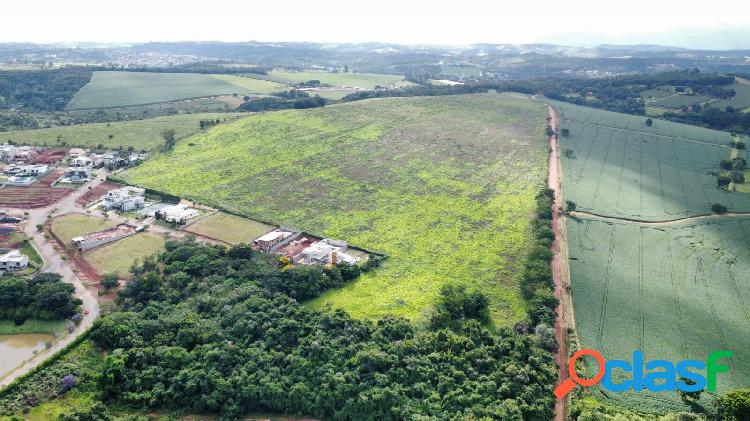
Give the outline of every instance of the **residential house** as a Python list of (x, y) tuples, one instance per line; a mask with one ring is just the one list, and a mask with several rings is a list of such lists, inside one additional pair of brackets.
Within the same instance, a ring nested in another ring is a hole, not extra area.
[(103, 208), (108, 209), (118, 209), (126, 211), (143, 208), (145, 203), (145, 189), (129, 186), (118, 189), (109, 191), (104, 198)]
[(72, 160), (77, 158), (86, 156), (86, 154), (87, 154), (85, 150), (80, 148), (73, 148), (69, 150), (68, 155), (69, 160)]
[(16, 150), (17, 149), (15, 145), (7, 144), (2, 144), (0, 147), (0, 160), (7, 162), (13, 162), (15, 158)]
[(6, 249), (3, 254), (0, 254), (0, 273), (7, 271), (9, 272), (22, 271), (28, 266), (29, 260), (28, 256), (27, 256), (16, 249), (8, 251)]
[(336, 264), (340, 262), (344, 262), (352, 264), (356, 263), (359, 259), (344, 252), (346, 249), (346, 242), (327, 239), (312, 244), (303, 250), (301, 254), (303, 263), (310, 264)]
[(84, 168), (93, 166), (93, 162), (92, 159), (87, 156), (80, 156), (69, 160), (69, 167)]
[(60, 182), (65, 183), (83, 183), (88, 182), (91, 178), (91, 169), (84, 167), (69, 167)]
[(190, 219), (198, 216), (198, 210), (190, 208), (185, 205), (174, 205), (165, 207), (156, 212), (157, 219), (162, 219), (168, 222), (182, 224), (186, 223)]
[(50, 166), (43, 164), (37, 164), (35, 165), (24, 165), (20, 167), (18, 172), (14, 175), (23, 176), (38, 177), (43, 175), (50, 171)]
[(271, 250), (274, 246), (292, 236), (293, 234), (292, 232), (280, 230), (275, 230), (267, 233), (253, 241), (253, 244), (259, 247), (261, 251), (267, 252)]

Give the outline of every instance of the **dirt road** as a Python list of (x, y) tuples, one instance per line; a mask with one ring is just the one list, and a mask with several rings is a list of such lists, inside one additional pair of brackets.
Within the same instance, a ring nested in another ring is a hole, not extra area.
[[(561, 184), (561, 173), (556, 135), (551, 135), (549, 141), (550, 149), (548, 181), (548, 187), (554, 190), (553, 216), (552, 227), (555, 234), (555, 240), (552, 245), (553, 256), (552, 267), (555, 295), (561, 303), (556, 309), (557, 317), (555, 325), (555, 331), (558, 345), (557, 362), (559, 368), (558, 379), (558, 384), (568, 377), (567, 370), (568, 351), (567, 342), (567, 326), (574, 326), (572, 318), (572, 301), (567, 293), (569, 282), (567, 239), (566, 241), (565, 219), (558, 210), (563, 202)], [(557, 400), (555, 407), (555, 421), (564, 421), (567, 417), (568, 399)], [(555, 111), (552, 107), (548, 106), (550, 117), (550, 125), (556, 132), (557, 128), (557, 116)]]

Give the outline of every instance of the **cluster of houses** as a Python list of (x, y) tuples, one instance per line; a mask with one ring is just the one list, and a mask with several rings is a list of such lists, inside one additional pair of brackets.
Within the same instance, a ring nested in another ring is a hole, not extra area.
[(79, 148), (73, 148), (68, 150), (41, 148), (29, 146), (19, 146), (12, 144), (0, 144), (0, 161), (10, 164), (4, 171), (8, 178), (7, 184), (22, 186), (33, 184), (37, 179), (50, 171), (64, 158), (68, 166), (65, 172), (56, 182), (63, 183), (81, 184), (92, 180), (92, 169), (105, 167), (111, 169), (134, 165), (144, 160), (146, 155), (133, 152), (116, 152), (95, 153)]
[(284, 228), (279, 228), (265, 234), (253, 241), (253, 247), (258, 251), (281, 254), (295, 263), (313, 265), (335, 265), (343, 262), (351, 264), (358, 262), (359, 258), (348, 252), (348, 244), (344, 241), (328, 239), (322, 239), (308, 235), (302, 232)]
[(34, 183), (39, 178), (45, 175), (51, 171), (50, 165), (42, 164), (32, 164), (28, 165), (22, 164), (14, 164), (6, 167), (3, 172), (7, 177), (6, 183), (9, 185), (26, 186)]

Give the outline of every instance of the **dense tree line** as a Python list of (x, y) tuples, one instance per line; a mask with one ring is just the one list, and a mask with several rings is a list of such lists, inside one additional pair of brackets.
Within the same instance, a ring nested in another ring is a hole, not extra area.
[(108, 71), (106, 70), (136, 72), (161, 73), (191, 73), (214, 74), (236, 74), (241, 76), (243, 74), (266, 75), (269, 69), (263, 66), (252, 67), (239, 65), (235, 66), (231, 63), (225, 62), (198, 62), (196, 63), (190, 63), (176, 66), (158, 67), (126, 67), (114, 65), (110, 66), (96, 67), (95, 70)]
[(289, 99), (281, 97), (266, 97), (250, 99), (239, 106), (236, 110), (243, 111), (257, 112), (264, 111), (272, 111), (286, 109), (303, 109), (321, 107), (325, 106), (326, 100), (318, 95), (311, 97), (309, 95)]
[(31, 111), (58, 111), (63, 110), (76, 92), (90, 81), (92, 73), (91, 68), (75, 67), (57, 69), (32, 71), (0, 71), (0, 109), (4, 108), (8, 109), (13, 108)]
[(53, 273), (41, 273), (29, 280), (13, 277), (6, 277), (0, 278), (0, 319), (14, 320), (17, 324), (21, 324), (28, 318), (33, 318), (49, 320), (63, 319), (71, 317), (80, 311), (81, 300), (74, 296), (75, 289), (73, 285), (61, 281), (61, 275)]
[(300, 305), (294, 297), (306, 298), (356, 275), (351, 267), (291, 269), (274, 257), (253, 252), (248, 246), (226, 248), (188, 242), (169, 242), (160, 257), (133, 268), (134, 277), (117, 297), (122, 310), (98, 320), (90, 337), (108, 353), (98, 382), (101, 399), (135, 407), (175, 409), (192, 413), (217, 413), (231, 419), (253, 410), (336, 419), (376, 420), (430, 418), (437, 419), (551, 419), (554, 403), (552, 392), (557, 370), (552, 355), (541, 348), (537, 335), (502, 329), (494, 333), (486, 327), (488, 299), (481, 294), (458, 287), (445, 287), (428, 325), (420, 328), (404, 319), (388, 317), (375, 323), (353, 319), (342, 311), (312, 311)]
[(715, 107), (707, 107), (693, 106), (692, 110), (685, 110), (679, 113), (672, 112), (666, 113), (660, 117), (673, 121), (710, 128), (718, 130), (733, 131), (744, 133), (750, 133), (750, 113), (746, 113), (729, 107), (722, 109)]

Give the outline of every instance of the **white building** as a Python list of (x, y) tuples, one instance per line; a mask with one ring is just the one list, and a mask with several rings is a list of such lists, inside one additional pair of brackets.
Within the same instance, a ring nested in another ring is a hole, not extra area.
[(90, 167), (94, 164), (93, 163), (92, 159), (86, 156), (80, 156), (69, 160), (69, 167), (83, 168)]
[(28, 176), (9, 176), (6, 183), (9, 185), (20, 186), (27, 186), (33, 184), (33, 183), (36, 179), (34, 177)]
[(252, 242), (257, 246), (263, 251), (269, 251), (272, 247), (290, 237), (294, 234), (291, 232), (280, 230), (276, 230), (269, 232), (258, 238)]
[(28, 256), (24, 255), (18, 250), (12, 250), (0, 255), (0, 272), (9, 271), (22, 271), (28, 266), (29, 260)]
[(25, 165), (21, 166), (16, 174), (18, 176), (24, 176), (37, 177), (46, 174), (50, 169), (48, 165), (42, 164), (37, 164), (35, 165)]
[(155, 213), (159, 219), (163, 219), (168, 222), (182, 224), (193, 218), (198, 217), (198, 210), (190, 208), (185, 205), (166, 206)]
[(145, 201), (144, 195), (145, 189), (129, 186), (118, 189), (109, 191), (104, 198), (103, 208), (108, 209), (119, 209), (125, 211), (129, 211), (135, 209), (139, 209), (144, 207)]
[(357, 262), (357, 258), (344, 252), (346, 248), (346, 243), (342, 241), (325, 239), (312, 244), (303, 250), (301, 254), (303, 262), (307, 264), (336, 264), (342, 262), (353, 264)]
[(2, 144), (0, 147), (0, 160), (7, 162), (11, 162), (14, 161), (16, 152), (16, 146), (9, 144)]

